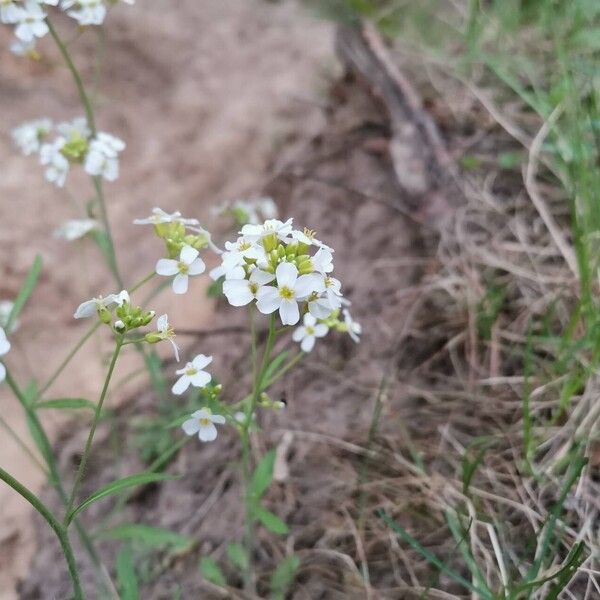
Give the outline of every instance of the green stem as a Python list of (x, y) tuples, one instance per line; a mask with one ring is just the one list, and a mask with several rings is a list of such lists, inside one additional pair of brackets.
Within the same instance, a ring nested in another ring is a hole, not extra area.
[(85, 470), (91, 451), (94, 436), (100, 417), (104, 401), (106, 397), (109, 385), (123, 342), (122, 336), (117, 339), (116, 344), (98, 403), (96, 409), (90, 430), (76, 476), (72, 491), (68, 501), (65, 518), (65, 522), (71, 512), (84, 475)]
[(261, 391), (264, 391), (291, 369), (305, 356), (305, 352), (300, 352), (283, 367), (272, 376), (267, 382), (263, 382), (261, 386)]
[(0, 467), (0, 479), (12, 488), (31, 504), (36, 511), (43, 517), (55, 533), (59, 541), (68, 566), (69, 573), (72, 581), (75, 600), (83, 600), (84, 598), (74, 554), (69, 539), (67, 531), (35, 494), (34, 494)]
[[(34, 433), (34, 438), (48, 468), (50, 484), (55, 488), (61, 500), (66, 507), (67, 503), (67, 495), (60, 478), (56, 461), (50, 442), (34, 408), (26, 398), (9, 371), (7, 369), (6, 376), (6, 381), (21, 405), (26, 415), (30, 427)], [(75, 524), (82, 543), (96, 567), (101, 571), (101, 562), (89, 537), (77, 519)]]
[(89, 329), (81, 339), (77, 343), (64, 359), (41, 389), (38, 395), (40, 398), (46, 392), (60, 375), (69, 363), (77, 353), (93, 335), (101, 325), (103, 323), (99, 320), (93, 327)]

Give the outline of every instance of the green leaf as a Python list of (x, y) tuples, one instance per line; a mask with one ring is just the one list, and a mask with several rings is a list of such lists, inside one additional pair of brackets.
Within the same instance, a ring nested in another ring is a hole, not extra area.
[(209, 557), (204, 557), (200, 559), (199, 568), (202, 576), (210, 582), (221, 587), (226, 587), (227, 583), (225, 577), (216, 561)]
[(77, 514), (89, 506), (93, 503), (106, 497), (120, 492), (128, 488), (143, 485), (160, 481), (171, 480), (176, 479), (176, 477), (158, 473), (142, 473), (129, 476), (111, 483), (98, 490), (88, 497), (67, 516), (66, 522), (67, 526)]
[(139, 600), (139, 585), (135, 571), (131, 548), (128, 546), (123, 546), (120, 550), (117, 556), (116, 565), (116, 570), (120, 591), (120, 600)]
[(254, 515), (263, 525), (266, 528), (273, 533), (280, 535), (286, 535), (289, 531), (288, 526), (277, 516), (265, 508), (259, 505), (254, 507)]
[(174, 546), (180, 548), (189, 547), (194, 541), (187, 537), (163, 528), (139, 524), (125, 524), (101, 531), (96, 536), (101, 539), (112, 539), (137, 541), (149, 547)]
[(40, 255), (38, 254), (35, 258), (32, 266), (14, 302), (14, 305), (6, 323), (5, 328), (7, 332), (11, 331), (12, 326), (24, 307), (25, 304), (32, 293), (37, 283), (42, 266), (42, 260)]
[(54, 399), (40, 402), (35, 405), (35, 409), (89, 409), (95, 412), (96, 406), (92, 401), (80, 398), (63, 398), (61, 399)]
[(235, 543), (230, 543), (227, 547), (227, 555), (232, 564), (242, 571), (245, 571), (248, 567), (249, 562), (247, 553), (244, 547), (238, 542), (233, 542)]
[(257, 501), (264, 495), (271, 483), (273, 476), (274, 466), (276, 455), (275, 448), (266, 453), (257, 466), (253, 474), (249, 487), (249, 494), (252, 500)]
[(262, 378), (261, 383), (261, 389), (265, 389), (270, 386), (272, 377), (276, 374), (280, 367), (285, 361), (289, 355), (289, 351), (283, 351), (272, 359), (265, 372)]
[(207, 289), (206, 292), (207, 297), (212, 298), (217, 298), (223, 294), (223, 284), (225, 280), (224, 275), (210, 284)]
[(287, 588), (293, 583), (296, 573), (300, 566), (301, 561), (299, 557), (295, 555), (287, 556), (281, 561), (272, 575), (271, 580), (271, 590), (273, 600), (284, 600)]

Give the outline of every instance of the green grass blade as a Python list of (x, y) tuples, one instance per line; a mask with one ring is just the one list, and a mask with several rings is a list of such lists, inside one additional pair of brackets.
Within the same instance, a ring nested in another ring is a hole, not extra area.
[(191, 538), (163, 528), (140, 524), (133, 523), (131, 524), (124, 524), (98, 532), (95, 537), (102, 539), (107, 539), (126, 540), (139, 542), (146, 546), (151, 547), (173, 546), (179, 548), (189, 547), (194, 542)]
[(477, 587), (463, 577), (452, 569), (431, 552), (425, 548), (401, 526), (387, 516), (382, 509), (376, 513), (386, 524), (389, 527), (428, 561), (456, 582), (479, 595), (486, 600), (494, 600), (492, 595), (488, 592)]
[(66, 519), (67, 526), (76, 515), (93, 503), (106, 497), (120, 492), (129, 488), (156, 482), (176, 479), (176, 477), (158, 473), (140, 473), (112, 482), (93, 493), (78, 506), (70, 512)]
[(8, 333), (14, 324), (15, 321), (23, 309), (26, 303), (36, 286), (42, 267), (42, 260), (40, 255), (38, 253), (35, 258), (32, 266), (14, 302), (13, 307), (6, 323), (5, 329)]
[(92, 401), (80, 398), (62, 398), (60, 399), (55, 399), (39, 402), (35, 405), (35, 409), (63, 409), (67, 410), (72, 409), (89, 409), (95, 412), (96, 406)]
[(116, 563), (116, 569), (120, 590), (120, 600), (139, 600), (140, 596), (139, 591), (139, 585), (135, 570), (131, 548), (125, 545), (118, 553)]

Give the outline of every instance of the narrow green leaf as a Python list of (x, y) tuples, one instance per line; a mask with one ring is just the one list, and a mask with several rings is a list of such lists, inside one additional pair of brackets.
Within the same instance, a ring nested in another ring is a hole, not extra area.
[(204, 557), (200, 559), (199, 568), (202, 576), (210, 582), (221, 587), (225, 587), (227, 584), (225, 577), (216, 561), (209, 557)]
[(120, 600), (139, 600), (139, 585), (135, 570), (131, 548), (127, 545), (121, 548), (117, 556), (116, 565), (116, 569), (120, 592)]
[(266, 453), (257, 466), (253, 474), (249, 487), (249, 493), (252, 500), (258, 501), (264, 495), (271, 483), (273, 476), (274, 465), (276, 456), (276, 451), (273, 449)]
[(569, 555), (564, 566), (553, 576), (558, 579), (553, 585), (545, 599), (546, 600), (557, 600), (561, 591), (565, 589), (567, 585), (576, 574), (578, 569), (587, 557), (584, 552), (585, 547), (583, 542), (579, 542), (572, 550)]
[(266, 528), (273, 533), (280, 535), (286, 535), (289, 531), (288, 526), (277, 516), (265, 508), (259, 505), (254, 508), (254, 515), (263, 525)]
[(37, 409), (89, 409), (95, 412), (96, 406), (92, 401), (80, 398), (63, 398), (61, 399), (54, 399), (40, 402), (35, 405), (36, 410)]
[(272, 600), (283, 600), (287, 589), (293, 582), (301, 563), (300, 558), (294, 554), (290, 556), (286, 557), (281, 561), (272, 575), (271, 580), (271, 584)]
[(233, 542), (235, 543), (230, 543), (227, 547), (227, 555), (232, 564), (242, 571), (245, 571), (248, 567), (249, 562), (247, 553), (244, 547), (238, 542)]
[(173, 546), (181, 548), (190, 546), (193, 542), (190, 538), (163, 528), (139, 524), (125, 524), (101, 531), (95, 536), (101, 539), (112, 539), (136, 541), (150, 547)]
[(23, 309), (28, 299), (32, 293), (37, 283), (42, 266), (42, 260), (40, 255), (38, 254), (35, 258), (32, 266), (14, 302), (14, 305), (6, 323), (5, 329), (9, 333), (15, 321)]
[(262, 378), (261, 385), (261, 389), (265, 389), (269, 387), (271, 378), (276, 374), (280, 367), (285, 361), (289, 355), (289, 351), (283, 351), (273, 358), (269, 364)]
[(487, 600), (493, 600), (493, 597), (487, 592), (478, 588), (452, 569), (431, 552), (425, 548), (401, 526), (387, 516), (384, 511), (381, 510), (376, 513), (386, 524), (428, 561), (455, 581), (470, 590), (478, 594), (483, 598)]
[(95, 492), (83, 501), (80, 505), (73, 509), (66, 519), (66, 523), (69, 524), (77, 514), (89, 506), (93, 503), (106, 497), (120, 492), (128, 488), (161, 481), (177, 479), (175, 477), (158, 473), (141, 473), (135, 475), (129, 476), (111, 483), (103, 487)]

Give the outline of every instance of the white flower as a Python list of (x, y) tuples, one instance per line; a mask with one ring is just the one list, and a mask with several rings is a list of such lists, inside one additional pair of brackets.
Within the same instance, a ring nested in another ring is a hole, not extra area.
[(119, 294), (110, 294), (106, 297), (93, 298), (82, 303), (79, 306), (74, 314), (74, 319), (85, 318), (92, 316), (101, 310), (110, 308), (115, 304), (121, 307), (124, 302), (129, 303), (129, 295), (126, 290), (122, 290)]
[(330, 253), (334, 251), (331, 248), (315, 238), (315, 232), (306, 228), (302, 231), (296, 230), (292, 230), (291, 237), (295, 240), (309, 246), (313, 245), (326, 250), (330, 252)]
[[(6, 328), (9, 319), (11, 314), (14, 307), (14, 302), (7, 300), (2, 300), (0, 303), (0, 328)], [(17, 330), (19, 326), (18, 320), (15, 320), (12, 325), (9, 333), (13, 332)]]
[(163, 276), (174, 276), (172, 287), (175, 294), (184, 294), (188, 291), (189, 276), (199, 275), (204, 272), (206, 267), (204, 262), (199, 256), (199, 251), (190, 246), (186, 245), (181, 250), (179, 260), (169, 259), (161, 259), (157, 261), (156, 268), (156, 273)]
[(14, 142), (24, 155), (29, 155), (40, 150), (42, 140), (48, 134), (52, 128), (52, 120), (45, 118), (32, 121), (26, 122), (13, 129), (11, 133)]
[(344, 322), (348, 330), (348, 333), (353, 341), (357, 343), (361, 342), (359, 337), (362, 333), (362, 327), (358, 322), (354, 321), (350, 313), (347, 309), (343, 309)]
[(326, 247), (321, 247), (312, 258), (311, 260), (314, 270), (319, 273), (324, 274), (332, 272), (334, 267), (333, 262), (332, 250)]
[[(336, 310), (342, 307), (343, 297), (341, 291), (341, 281), (327, 274), (314, 273), (310, 275), (313, 283), (313, 290), (319, 294), (319, 298), (315, 302), (315, 310), (311, 311), (318, 318), (326, 318), (317, 314), (318, 310), (316, 307), (318, 305), (324, 309), (328, 306), (330, 309), (328, 315), (332, 310)], [(309, 309), (310, 311), (310, 302)]]
[(190, 362), (188, 362), (184, 368), (176, 371), (180, 377), (175, 383), (172, 388), (172, 393), (176, 395), (181, 395), (187, 390), (190, 385), (194, 387), (201, 388), (207, 385), (211, 379), (211, 375), (203, 369), (212, 362), (212, 356), (206, 356), (203, 354), (199, 354)]
[(231, 274), (239, 267), (247, 264), (246, 259), (255, 260), (262, 265), (266, 260), (266, 253), (263, 247), (252, 242), (247, 241), (244, 237), (240, 237), (235, 243), (229, 242), (225, 242), (225, 251), (221, 254), (222, 264), (211, 270), (209, 274), (212, 279), (216, 280), (224, 275), (228, 278), (231, 278)]
[(90, 146), (84, 162), (84, 170), (89, 174), (93, 176), (101, 176), (110, 181), (115, 181), (119, 175), (119, 168), (118, 153), (122, 151), (125, 147), (125, 143), (118, 138), (109, 134), (100, 131), (95, 138), (90, 142)]
[(9, 47), (10, 51), (15, 55), (21, 57), (29, 56), (33, 57), (36, 56), (35, 48), (36, 46), (36, 41), (32, 40), (28, 42), (24, 42), (17, 39), (12, 41)]
[(263, 287), (258, 291), (257, 308), (262, 314), (270, 314), (278, 310), (283, 325), (295, 325), (300, 317), (297, 301), (309, 296), (314, 289), (314, 278), (310, 275), (303, 275), (298, 278), (298, 270), (296, 266), (290, 263), (280, 263), (276, 270), (277, 288), (270, 286)]
[(309, 313), (318, 319), (324, 319), (328, 317), (335, 309), (331, 305), (327, 296), (318, 295), (313, 300), (312, 297), (308, 299), (308, 307)]
[[(0, 356), (3, 356), (7, 354), (11, 347), (10, 343), (7, 338), (4, 329), (0, 327)], [(4, 380), (6, 375), (6, 370), (1, 361), (0, 363), (0, 382)]]
[(45, 21), (46, 14), (36, 0), (27, 0), (23, 8), (17, 7), (17, 16), (15, 32), (15, 36), (23, 42), (28, 43), (34, 40), (35, 37), (40, 38), (47, 34), (49, 30), (47, 23)]
[(0, 22), (7, 24), (14, 24), (19, 21), (20, 9), (18, 5), (14, 2), (10, 0), (0, 0)]
[(132, 222), (139, 225), (148, 224), (156, 225), (176, 222), (185, 225), (199, 225), (199, 221), (196, 219), (191, 219), (183, 218), (179, 211), (169, 214), (160, 208), (156, 207), (152, 209), (152, 214), (150, 217), (143, 219), (137, 219)]
[(223, 291), (229, 302), (233, 306), (243, 306), (248, 304), (253, 300), (257, 298), (262, 287), (275, 279), (275, 275), (255, 268), (250, 275), (249, 279), (243, 278), (244, 273), (243, 269), (240, 269), (242, 277), (237, 279), (228, 279), (223, 284)]
[(41, 164), (47, 166), (45, 173), (45, 177), (49, 182), (53, 183), (59, 187), (63, 187), (70, 167), (68, 159), (60, 152), (67, 141), (62, 137), (58, 137), (53, 143), (43, 144), (40, 149), (40, 160)]
[(60, 135), (67, 139), (80, 138), (88, 139), (91, 134), (86, 117), (78, 117), (70, 121), (57, 124), (56, 129)]
[(274, 219), (267, 220), (261, 225), (256, 225), (250, 224), (244, 225), (239, 233), (245, 237), (247, 241), (253, 242), (257, 242), (272, 234), (276, 235), (282, 241), (286, 240), (292, 231), (292, 225), (293, 219), (291, 218), (284, 222)]
[(101, 25), (105, 19), (106, 13), (106, 8), (102, 0), (62, 0), (61, 7), (66, 10), (76, 5), (77, 10), (67, 10), (67, 14), (76, 20), (81, 26), (90, 25)]
[(100, 225), (99, 222), (93, 219), (75, 219), (67, 221), (54, 231), (54, 238), (61, 239), (68, 241), (73, 241), (82, 238), (91, 231), (98, 229)]
[(157, 329), (163, 340), (167, 340), (170, 342), (173, 348), (175, 357), (178, 363), (180, 359), (179, 354), (179, 349), (174, 341), (175, 335), (173, 328), (169, 325), (167, 314), (163, 314), (158, 318), (157, 323)]
[(304, 317), (302, 326), (296, 328), (292, 336), (293, 340), (301, 343), (301, 350), (306, 353), (310, 352), (313, 349), (316, 339), (323, 337), (328, 333), (329, 328), (324, 323), (317, 323), (316, 318), (307, 312)]
[(203, 442), (214, 441), (217, 436), (217, 429), (214, 424), (223, 424), (226, 422), (225, 418), (221, 415), (212, 414), (209, 409), (200, 409), (191, 414), (191, 418), (187, 420), (182, 424), (182, 428), (187, 435), (191, 436), (197, 433), (199, 438)]

